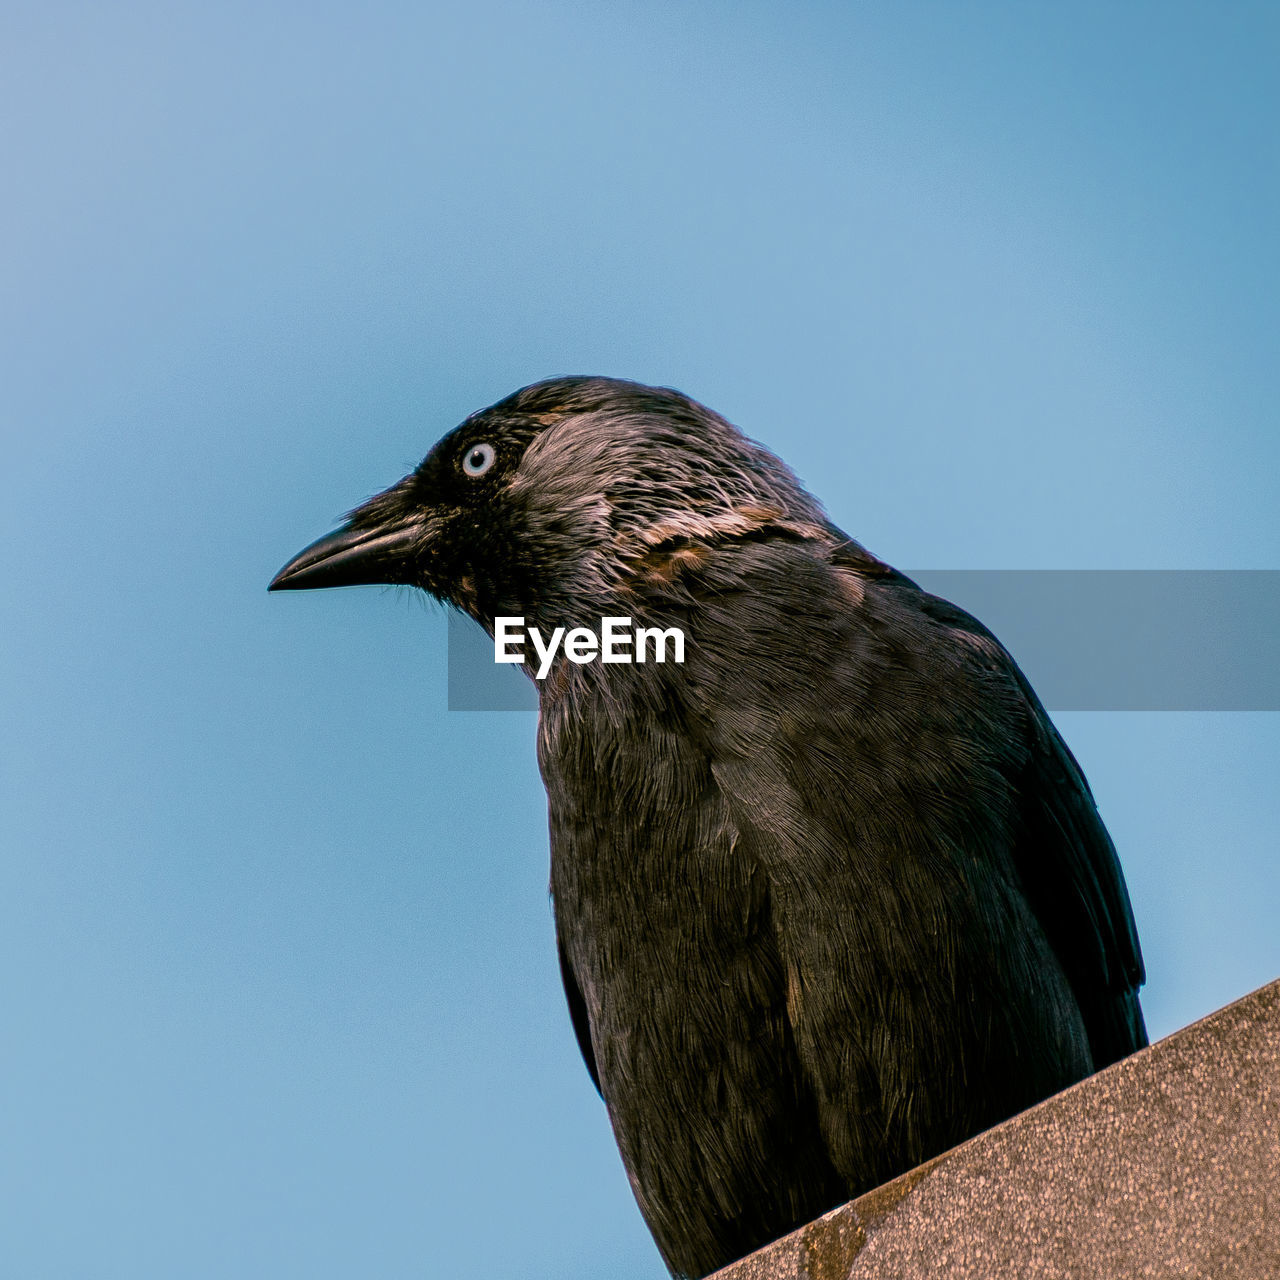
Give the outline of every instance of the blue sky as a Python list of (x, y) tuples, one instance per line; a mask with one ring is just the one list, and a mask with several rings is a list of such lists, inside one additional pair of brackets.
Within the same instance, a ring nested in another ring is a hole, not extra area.
[[(903, 568), (1280, 568), (1277, 404), (1277, 14), (1263, 4), (504, 4), (7, 4), (0, 14), (1, 409), (7, 592), (0, 648), (5, 730), (0, 736), (0, 1026), (0, 1256), (22, 1278), (510, 1275), (523, 1280), (661, 1276), (561, 1005), (546, 895), (547, 843), (531, 716), (445, 712), (444, 615), (403, 593), (363, 590), (267, 597), (269, 575), (352, 505), (396, 478), (462, 416), (535, 378), (592, 371), (679, 386), (786, 456), (848, 531)], [(1087, 771), (1127, 870), (1151, 975), (1144, 1007), (1161, 1035), (1278, 975), (1280, 716), (1257, 713), (1070, 713), (1057, 720)]]

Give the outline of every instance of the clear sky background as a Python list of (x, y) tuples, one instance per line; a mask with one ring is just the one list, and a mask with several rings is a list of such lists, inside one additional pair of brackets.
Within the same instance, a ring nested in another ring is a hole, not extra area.
[[(270, 574), (352, 505), (394, 480), (465, 414), (545, 375), (591, 371), (675, 385), (712, 405), (786, 457), (851, 533), (903, 568), (1280, 568), (1277, 269), (1280, 20), (1274, 4), (1070, 3), (298, 4), (7, 3), (0, 10), (0, 382), (5, 590), (0, 638), (0, 1270), (20, 1280), (511, 1276), (519, 1280), (661, 1277), (562, 1006), (548, 909), (545, 813), (529, 715), (446, 713), (443, 613), (374, 589), (267, 597)], [(1280, 715), (1111, 713), (1057, 717), (1087, 772), (1125, 863), (1150, 972), (1144, 1007), (1160, 1036), (1280, 974)]]

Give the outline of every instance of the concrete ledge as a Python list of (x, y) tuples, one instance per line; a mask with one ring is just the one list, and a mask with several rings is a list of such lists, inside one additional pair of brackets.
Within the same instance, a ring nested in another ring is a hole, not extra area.
[(1174, 1277), (1256, 1280), (1280, 1276), (1280, 985), (1279, 980), (816, 1221), (716, 1274), (717, 1280), (930, 1280), (1011, 1277), (1153, 1280)]

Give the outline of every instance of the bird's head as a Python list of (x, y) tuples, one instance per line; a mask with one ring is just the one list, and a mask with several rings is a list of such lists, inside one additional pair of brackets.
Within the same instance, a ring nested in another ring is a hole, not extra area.
[(714, 544), (774, 530), (796, 537), (828, 538), (833, 531), (817, 501), (807, 494), (785, 464), (715, 413), (678, 392), (614, 379), (574, 377), (536, 383), (473, 415), (442, 439), (411, 474), (353, 511), (342, 528), (302, 550), (272, 581), (271, 590), (381, 583), (414, 585), (462, 609), (488, 627), (496, 616), (524, 615), (540, 623), (572, 625), (585, 615), (632, 603), (641, 584), (660, 584)]

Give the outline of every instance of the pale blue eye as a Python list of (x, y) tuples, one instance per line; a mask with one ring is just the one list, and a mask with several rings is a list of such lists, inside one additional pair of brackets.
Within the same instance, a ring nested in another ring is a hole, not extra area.
[(475, 478), (483, 475), (492, 467), (496, 459), (496, 452), (493, 446), (486, 442), (482, 442), (471, 446), (464, 455), (462, 466), (465, 473), (469, 476)]

